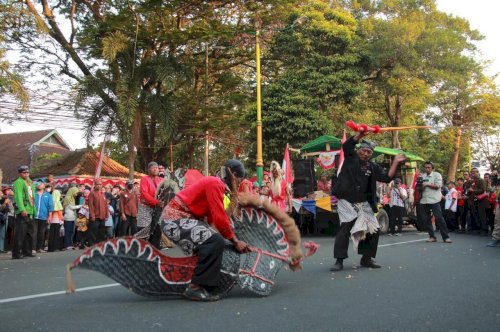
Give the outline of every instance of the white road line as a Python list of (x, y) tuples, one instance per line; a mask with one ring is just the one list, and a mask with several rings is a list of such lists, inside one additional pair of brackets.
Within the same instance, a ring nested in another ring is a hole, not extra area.
[[(0, 299), (0, 304), (25, 300), (43, 297), (45, 297), (57, 295), (66, 294), (66, 291), (55, 291), (57, 292), (53, 292), (37, 294), (25, 296), (10, 298), (4, 299)], [(121, 284), (115, 283), (111, 284), (108, 284), (96, 286), (87, 287), (76, 289), (76, 292), (79, 292), (92, 290), (111, 287), (119, 286)]]
[[(56, 291), (58, 292), (53, 292), (37, 294), (19, 297), (10, 298), (4, 299), (0, 299), (0, 304), (25, 300), (43, 297), (66, 294), (66, 291)], [(121, 284), (115, 283), (111, 284), (108, 284), (96, 286), (86, 287), (77, 289), (76, 292), (80, 292), (98, 289), (118, 286)], [(415, 240), (400, 242), (393, 243), (380, 245), (377, 247), (385, 247), (408, 243), (421, 242), (428, 239), (418, 239), (420, 240)]]
[(418, 242), (426, 241), (428, 239), (418, 239), (420, 240), (415, 240), (400, 242), (385, 244), (377, 246), (379, 247), (385, 247), (397, 245), (402, 244)]

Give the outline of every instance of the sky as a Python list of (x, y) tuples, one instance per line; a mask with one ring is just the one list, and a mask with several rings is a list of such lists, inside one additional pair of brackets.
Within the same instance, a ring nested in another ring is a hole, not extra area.
[[(500, 39), (499, 35), (500, 27), (500, 21), (497, 14), (500, 13), (500, 1), (496, 0), (437, 0), (438, 9), (444, 12), (465, 18), (469, 21), (472, 28), (478, 30), (486, 38), (482, 41), (477, 43), (478, 49), (481, 51), (483, 60), (490, 60), (492, 62), (486, 73), (491, 76), (500, 73)], [(76, 130), (56, 128), (72, 149), (83, 148), (87, 145), (82, 131)], [(7, 133), (48, 129), (53, 129), (50, 125), (45, 126), (41, 125), (36, 125), (24, 122), (14, 122), (12, 125), (0, 122), (0, 133)], [(98, 137), (90, 143), (95, 145), (102, 141), (103, 137)], [(498, 76), (496, 81), (500, 83)]]

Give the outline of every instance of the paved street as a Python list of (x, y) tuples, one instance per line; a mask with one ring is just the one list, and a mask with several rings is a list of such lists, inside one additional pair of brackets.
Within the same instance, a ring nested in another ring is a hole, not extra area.
[[(400, 237), (382, 236), (377, 260), (384, 268), (377, 270), (356, 267), (360, 258), (351, 251), (351, 257), (345, 261), (346, 269), (339, 273), (331, 273), (333, 238), (319, 237), (309, 238), (322, 245), (318, 253), (304, 262), (304, 269), (296, 273), (284, 270), (279, 273), (275, 289), (269, 297), (261, 298), (234, 288), (229, 297), (214, 303), (194, 303), (175, 297), (165, 300), (153, 300), (135, 295), (123, 287), (114, 285), (114, 281), (94, 272), (77, 269), (73, 271), (75, 286), (82, 290), (72, 295), (61, 294), (47, 295), (65, 289), (65, 265), (73, 260), (81, 251), (41, 254), (36, 258), (12, 261), (5, 255), (0, 256), (0, 331), (140, 331), (153, 330), (194, 331), (441, 331), (500, 331), (500, 248), (484, 247), (489, 238), (469, 235), (452, 234), (453, 244), (425, 243), (426, 235), (415, 231), (407, 231)], [(103, 285), (109, 287), (84, 289)]]

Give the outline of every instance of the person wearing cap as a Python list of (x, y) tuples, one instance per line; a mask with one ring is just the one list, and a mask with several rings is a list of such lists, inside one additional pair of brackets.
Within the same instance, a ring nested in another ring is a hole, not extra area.
[[(163, 180), (163, 178), (159, 177), (159, 164), (153, 161), (148, 164), (148, 175), (141, 178), (140, 183), (140, 199), (138, 207), (137, 224), (137, 237), (142, 237), (146, 236), (151, 244), (158, 249), (161, 249), (161, 231), (158, 223), (163, 207), (163, 201), (156, 198), (156, 190)], [(148, 231), (141, 231), (146, 228)]]
[(33, 219), (35, 211), (35, 194), (36, 188), (29, 176), (29, 166), (20, 166), (18, 169), (19, 177), (13, 182), (14, 199), (16, 210), (14, 242), (12, 252), (12, 259), (17, 259), (21, 258), (21, 250), (23, 257), (34, 257), (32, 250), (32, 245), (35, 238), (34, 225)]
[[(198, 260), (190, 285), (184, 291), (184, 296), (190, 300), (205, 301), (216, 301), (218, 297), (211, 295), (210, 290), (217, 285), (222, 261), (222, 256), (225, 244), (224, 239), (230, 241), (238, 252), (244, 253), (249, 251), (249, 246), (245, 242), (238, 240), (232, 229), (230, 221), (223, 204), (225, 191), (230, 192), (234, 203), (238, 192), (239, 186), (245, 175), (244, 166), (237, 160), (232, 159), (227, 161), (221, 171), (221, 178), (210, 176), (204, 177), (187, 188), (180, 191), (169, 203), (163, 211), (161, 225), (162, 232), (182, 250), (187, 255), (197, 254)], [(211, 227), (216, 227), (216, 231)]]
[[(389, 195), (390, 216), (389, 231), (389, 235), (398, 235), (398, 236), (402, 234), (403, 219), (404, 207), (404, 202), (408, 196), (406, 189), (401, 185), (401, 178), (395, 178), (391, 189)], [(397, 227), (397, 233), (396, 230), (396, 225)]]
[(362, 257), (360, 262), (361, 266), (373, 268), (381, 268), (373, 260), (377, 252), (379, 232), (379, 226), (374, 213), (378, 211), (377, 204), (376, 181), (389, 183), (396, 173), (398, 165), (405, 160), (404, 154), (395, 156), (388, 172), (376, 163), (370, 161), (375, 147), (373, 143), (366, 141), (361, 142), (356, 152), (356, 144), (369, 133), (363, 130), (345, 141), (342, 146), (345, 158), (338, 177), (333, 186), (332, 192), (338, 199), (337, 207), (340, 221), (340, 226), (334, 244), (334, 257), (336, 261), (330, 271), (339, 271), (343, 269), (343, 260), (348, 257), (349, 235), (353, 240), (355, 248)]
[(118, 224), (118, 236), (132, 235), (136, 233), (137, 229), (137, 217), (139, 200), (139, 196), (134, 189), (134, 180), (128, 180), (126, 184), (126, 189), (120, 194), (120, 198), (119, 200), (121, 219)]
[(106, 231), (105, 222), (109, 216), (109, 212), (104, 194), (102, 191), (102, 179), (95, 179), (94, 183), (94, 187), (88, 198), (89, 214), (89, 239), (90, 245), (97, 243), (106, 239)]

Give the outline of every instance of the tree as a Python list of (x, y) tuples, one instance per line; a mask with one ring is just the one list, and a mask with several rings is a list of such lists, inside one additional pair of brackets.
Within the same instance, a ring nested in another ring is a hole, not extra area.
[[(120, 142), (127, 142), (128, 164), (132, 177), (137, 154), (143, 167), (149, 159), (157, 159), (167, 153), (169, 143), (187, 142), (187, 150), (192, 153), (200, 143), (198, 135), (204, 127), (212, 127), (215, 132), (223, 131), (220, 118), (234, 118), (234, 111), (241, 102), (241, 82), (231, 70), (248, 62), (252, 52), (230, 47), (218, 57), (210, 57), (217, 67), (211, 66), (211, 76), (205, 78), (204, 44), (209, 43), (231, 46), (235, 36), (253, 27), (252, 18), (257, 12), (265, 22), (278, 18), (284, 7), (294, 1), (262, 1), (258, 3), (242, 1), (228, 2), (171, 1), (166, 3), (155, 0), (133, 1), (94, 2), (81, 0), (52, 3), (42, 0), (39, 5), (27, 0), (24, 5), (19, 1), (12, 1), (9, 5), (22, 13), (23, 23), (10, 26), (9, 41), (17, 43), (23, 50), (25, 67), (41, 72), (52, 82), (57, 79), (63, 85), (73, 87), (74, 95), (71, 99), (77, 115), (85, 120), (88, 138), (99, 129), (118, 136)], [(209, 107), (205, 95), (203, 80), (215, 81), (219, 94), (227, 90), (231, 93)], [(41, 43), (36, 27), (50, 38)], [(42, 53), (44, 57), (42, 64), (32, 55), (36, 52)]]
[[(366, 2), (353, 7), (356, 15), (360, 17), (361, 35), (364, 40), (367, 58), (366, 67), (367, 73), (365, 80), (368, 91), (369, 103), (378, 114), (385, 117), (389, 126), (398, 126), (416, 121), (417, 117), (432, 104), (433, 92), (453, 75), (457, 75), (463, 65), (471, 62), (475, 49), (473, 42), (482, 38), (477, 31), (471, 30), (467, 21), (438, 11), (434, 0), (382, 0), (374, 2), (370, 7)], [(401, 148), (398, 131), (392, 131), (392, 148)]]
[[(6, 54), (5, 39), (4, 35), (7, 30), (8, 22), (5, 20), (0, 20), (0, 33), (1, 31), (0, 40), (0, 95), (7, 94), (11, 94), (19, 102), (21, 111), (27, 111), (29, 107), (29, 95), (26, 88), (23, 83), (23, 78), (18, 74), (11, 70), (11, 66), (5, 58)], [(4, 18), (14, 18), (14, 14), (11, 8), (4, 4), (0, 4), (0, 12)]]
[[(331, 8), (327, 1), (308, 1), (291, 12), (287, 20), (288, 26), (275, 33), (268, 55), (264, 56), (264, 73), (268, 73), (269, 84), (263, 87), (263, 104), (262, 108), (264, 155), (265, 160), (281, 159), (287, 143), (295, 147), (299, 147), (308, 141), (321, 135), (335, 132), (338, 122), (333, 121), (340, 116), (339, 112), (348, 112), (350, 103), (360, 91), (361, 72), (358, 68), (360, 56), (357, 46), (358, 41), (356, 35), (357, 24), (353, 16), (341, 8)], [(307, 17), (306, 23), (301, 26), (293, 26), (293, 22), (302, 17)], [(247, 119), (253, 119), (255, 111), (251, 108)]]

